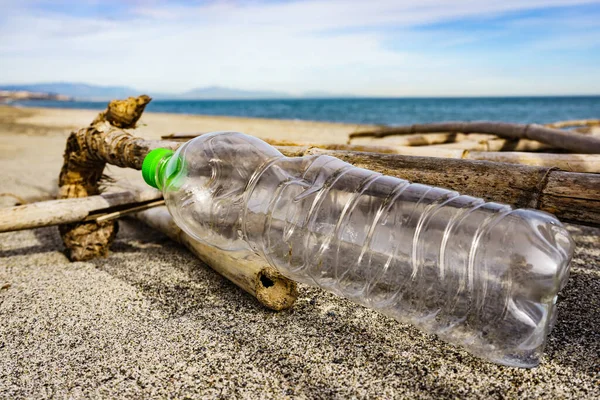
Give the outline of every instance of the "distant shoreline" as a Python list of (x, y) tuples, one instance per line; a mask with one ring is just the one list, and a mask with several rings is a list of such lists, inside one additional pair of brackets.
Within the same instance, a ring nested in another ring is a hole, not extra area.
[[(600, 119), (600, 96), (530, 96), (528, 97), (499, 97), (371, 98), (267, 99), (252, 100), (248, 99), (232, 100), (221, 99), (215, 100), (171, 100), (155, 99), (147, 107), (148, 112), (190, 115), (243, 117), (282, 120), (316, 121), (351, 124), (401, 125), (439, 121), (465, 121), (484, 120), (523, 123), (548, 123), (560, 120), (579, 119)], [(36, 100), (34, 101), (16, 101), (13, 105), (22, 107), (103, 110), (109, 101), (58, 101)]]
[(0, 104), (9, 104), (18, 101), (38, 101), (42, 100), (53, 101), (78, 101), (71, 97), (65, 95), (50, 93), (40, 92), (22, 91), (18, 91), (0, 90)]
[[(307, 96), (259, 97), (254, 98), (250, 97), (218, 97), (212, 98), (206, 97), (196, 98), (172, 97), (153, 96), (148, 94), (155, 101), (182, 102), (215, 102), (219, 101), (228, 102), (233, 101), (237, 102), (274, 101), (304, 101), (327, 100), (454, 100), (467, 99), (471, 100), (502, 99), (559, 99), (600, 98), (600, 94), (575, 94), (565, 95), (561, 94), (551, 95), (487, 95), (479, 96), (475, 95), (457, 96), (317, 96), (313, 97)], [(62, 97), (58, 101), (68, 101), (82, 103), (107, 103), (115, 98), (82, 98), (57, 95), (50, 93), (41, 93), (45, 95)], [(45, 100), (42, 98), (38, 99), (31, 99), (32, 101)], [(120, 96), (119, 98), (130, 97), (128, 96)], [(144, 91), (138, 94), (147, 94)], [(137, 94), (132, 94), (129, 96), (136, 96)]]

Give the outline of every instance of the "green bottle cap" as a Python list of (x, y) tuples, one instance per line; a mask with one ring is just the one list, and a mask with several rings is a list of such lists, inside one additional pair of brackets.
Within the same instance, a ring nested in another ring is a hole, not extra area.
[(158, 148), (149, 152), (144, 159), (142, 166), (142, 175), (146, 183), (151, 186), (159, 189), (157, 179), (158, 172), (158, 168), (160, 168), (162, 161), (166, 158), (170, 157), (174, 152), (173, 150), (162, 148)]

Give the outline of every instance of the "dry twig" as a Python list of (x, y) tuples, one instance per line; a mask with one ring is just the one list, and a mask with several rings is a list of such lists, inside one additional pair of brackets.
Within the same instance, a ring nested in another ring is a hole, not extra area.
[(600, 138), (591, 136), (568, 132), (558, 129), (550, 128), (535, 124), (528, 125), (496, 122), (443, 122), (441, 123), (419, 124), (404, 126), (384, 128), (380, 130), (356, 132), (349, 135), (349, 140), (362, 137), (371, 137), (380, 138), (393, 135), (405, 135), (421, 133), (438, 133), (442, 132), (453, 133), (483, 133), (496, 135), (503, 138), (512, 139), (526, 139), (535, 140), (548, 145), (578, 153), (593, 154), (600, 154)]

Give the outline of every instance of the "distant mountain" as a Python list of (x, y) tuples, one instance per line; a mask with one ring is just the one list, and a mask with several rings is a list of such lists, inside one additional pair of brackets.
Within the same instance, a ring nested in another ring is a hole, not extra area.
[(169, 100), (201, 100), (250, 99), (275, 99), (308, 98), (349, 97), (320, 92), (311, 92), (298, 96), (283, 92), (245, 90), (216, 86), (203, 87), (180, 93), (168, 94), (142, 90), (124, 86), (104, 86), (79, 83), (61, 82), (57, 83), (47, 83), (12, 85), (0, 85), (0, 90), (15, 91), (25, 91), (68, 96), (77, 100), (108, 100), (143, 94), (147, 94), (156, 99)]
[(309, 92), (305, 92), (300, 96), (299, 97), (308, 99), (333, 98), (354, 98), (359, 97), (359, 96), (348, 94), (333, 94), (328, 92), (318, 91), (311, 91)]
[(209, 86), (211, 87), (197, 88), (178, 95), (177, 98), (186, 99), (270, 99), (274, 99), (291, 98), (290, 94), (282, 92), (268, 91), (253, 91), (236, 89), (217, 86)]

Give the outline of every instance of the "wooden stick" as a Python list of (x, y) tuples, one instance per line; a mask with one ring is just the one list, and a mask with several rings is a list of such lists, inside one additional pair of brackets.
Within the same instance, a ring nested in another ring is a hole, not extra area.
[(497, 122), (441, 122), (443, 123), (417, 124), (409, 126), (392, 127), (379, 130), (358, 132), (350, 134), (349, 140), (361, 137), (373, 137), (380, 138), (393, 135), (403, 135), (419, 133), (436, 133), (440, 132), (459, 133), (487, 133), (510, 139), (526, 139), (535, 140), (556, 147), (578, 153), (593, 154), (600, 154), (600, 138), (592, 136), (568, 132), (559, 129), (549, 128), (535, 124), (516, 124)]
[(420, 147), (396, 147), (391, 149), (386, 153), (393, 154), (401, 154), (407, 156), (446, 158), (490, 161), (497, 162), (554, 168), (571, 172), (600, 173), (600, 155), (584, 154), (559, 154), (547, 153), (513, 152), (477, 151), (470, 151), (466, 149), (456, 148), (445, 148), (433, 146), (424, 146)]
[(118, 207), (130, 206), (161, 198), (163, 194), (154, 190), (149, 190), (135, 194), (130, 192), (112, 193), (81, 198), (53, 200), (12, 207), (0, 208), (0, 232), (13, 231), (78, 222), (83, 221), (90, 217), (94, 218)]
[(262, 305), (274, 310), (283, 310), (291, 307), (298, 295), (297, 286), (295, 282), (284, 277), (277, 271), (266, 263), (263, 259), (249, 250), (244, 250), (233, 252), (223, 251), (195, 240), (180, 229), (175, 223), (165, 207), (157, 207), (135, 214), (135, 217), (149, 226), (163, 233), (172, 239), (184, 245), (198, 257), (213, 269), (253, 296), (257, 298)]
[(555, 168), (565, 171), (589, 173), (600, 173), (600, 155), (588, 154), (562, 154), (540, 153), (516, 152), (468, 152), (463, 152), (462, 159), (481, 160), (535, 166)]
[(95, 217), (95, 221), (99, 223), (116, 219), (135, 213), (150, 209), (156, 207), (165, 205), (165, 200), (159, 200), (153, 202), (137, 206), (120, 211), (115, 212), (102, 215), (96, 218)]

